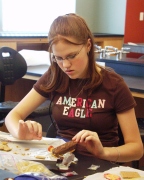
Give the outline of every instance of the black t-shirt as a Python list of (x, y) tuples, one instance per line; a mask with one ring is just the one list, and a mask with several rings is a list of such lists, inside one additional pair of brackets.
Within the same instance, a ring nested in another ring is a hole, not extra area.
[[(103, 76), (103, 81), (99, 87), (89, 96), (88, 96), (87, 92), (83, 92), (82, 89), (81, 83), (79, 79), (71, 79), (69, 90), (63, 94), (55, 93), (52, 104), (52, 113), (55, 120), (58, 126), (58, 135), (64, 138), (70, 139), (77, 133), (81, 130), (86, 129), (84, 130), (89, 130), (97, 132), (101, 141), (104, 147), (108, 147), (117, 146), (119, 140), (117, 131), (118, 127), (118, 123), (116, 113), (120, 113), (133, 108), (136, 104), (133, 98), (129, 89), (125, 83), (121, 76), (112, 71), (102, 70)], [(50, 94), (42, 91), (39, 86), (47, 79), (47, 73), (45, 73), (36, 83), (33, 88), (39, 93), (45, 97), (50, 98)], [(87, 151), (82, 148), (78, 146), (78, 151)], [(87, 83), (87, 78), (83, 82)]]

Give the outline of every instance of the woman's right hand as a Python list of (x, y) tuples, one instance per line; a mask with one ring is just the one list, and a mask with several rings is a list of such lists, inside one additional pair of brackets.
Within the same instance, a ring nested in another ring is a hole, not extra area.
[(100, 157), (104, 156), (105, 152), (104, 151), (104, 147), (103, 147), (101, 142), (97, 133), (92, 131), (86, 130), (82, 130), (80, 131), (71, 139), (78, 143), (82, 145), (83, 146), (85, 146), (88, 151), (94, 155), (98, 157)]
[(42, 125), (39, 123), (35, 121), (27, 120), (28, 121), (19, 120), (18, 129), (18, 138), (22, 140), (40, 140), (42, 137)]

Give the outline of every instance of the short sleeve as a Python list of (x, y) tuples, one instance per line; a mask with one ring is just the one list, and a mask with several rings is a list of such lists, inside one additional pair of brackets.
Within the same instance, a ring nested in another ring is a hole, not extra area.
[(118, 81), (116, 86), (114, 98), (115, 110), (117, 113), (125, 111), (130, 109), (136, 106), (136, 103), (132, 95), (130, 90), (127, 85), (121, 77)]
[(48, 74), (46, 71), (40, 78), (33, 86), (34, 89), (41, 95), (47, 98), (49, 98), (50, 93), (45, 92), (41, 87), (41, 86), (46, 84), (48, 80)]

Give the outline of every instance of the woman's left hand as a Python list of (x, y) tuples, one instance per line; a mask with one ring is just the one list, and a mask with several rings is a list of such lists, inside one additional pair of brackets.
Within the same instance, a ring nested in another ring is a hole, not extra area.
[(19, 120), (18, 127), (18, 133), (17, 131), (18, 137), (19, 139), (28, 140), (40, 140), (42, 137), (42, 128), (41, 124), (35, 121), (29, 120), (25, 121), (21, 120)]
[(98, 157), (101, 157), (103, 155), (104, 151), (104, 149), (99, 138), (97, 133), (92, 131), (87, 130), (83, 130), (79, 132), (71, 139), (82, 145), (83, 146), (85, 146), (87, 150), (93, 154)]

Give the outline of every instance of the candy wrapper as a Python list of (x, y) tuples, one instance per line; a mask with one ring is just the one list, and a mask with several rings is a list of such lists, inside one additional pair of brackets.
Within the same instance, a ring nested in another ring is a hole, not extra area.
[(71, 172), (60, 173), (64, 176), (69, 177), (76, 175), (79, 175), (74, 171), (70, 171)]
[(65, 154), (61, 157), (61, 158), (57, 160), (57, 162), (56, 166), (61, 170), (68, 170), (70, 165), (71, 165), (72, 162), (74, 162), (75, 155), (73, 153), (69, 152)]
[[(75, 158), (75, 156), (72, 152), (68, 152), (58, 157), (56, 165), (60, 170), (68, 170), (71, 163), (74, 162)], [(54, 148), (53, 146), (49, 146), (48, 149), (48, 151), (52, 153), (52, 152)]]
[(97, 165), (93, 165), (93, 163), (88, 169), (92, 170), (96, 170), (101, 166)]

